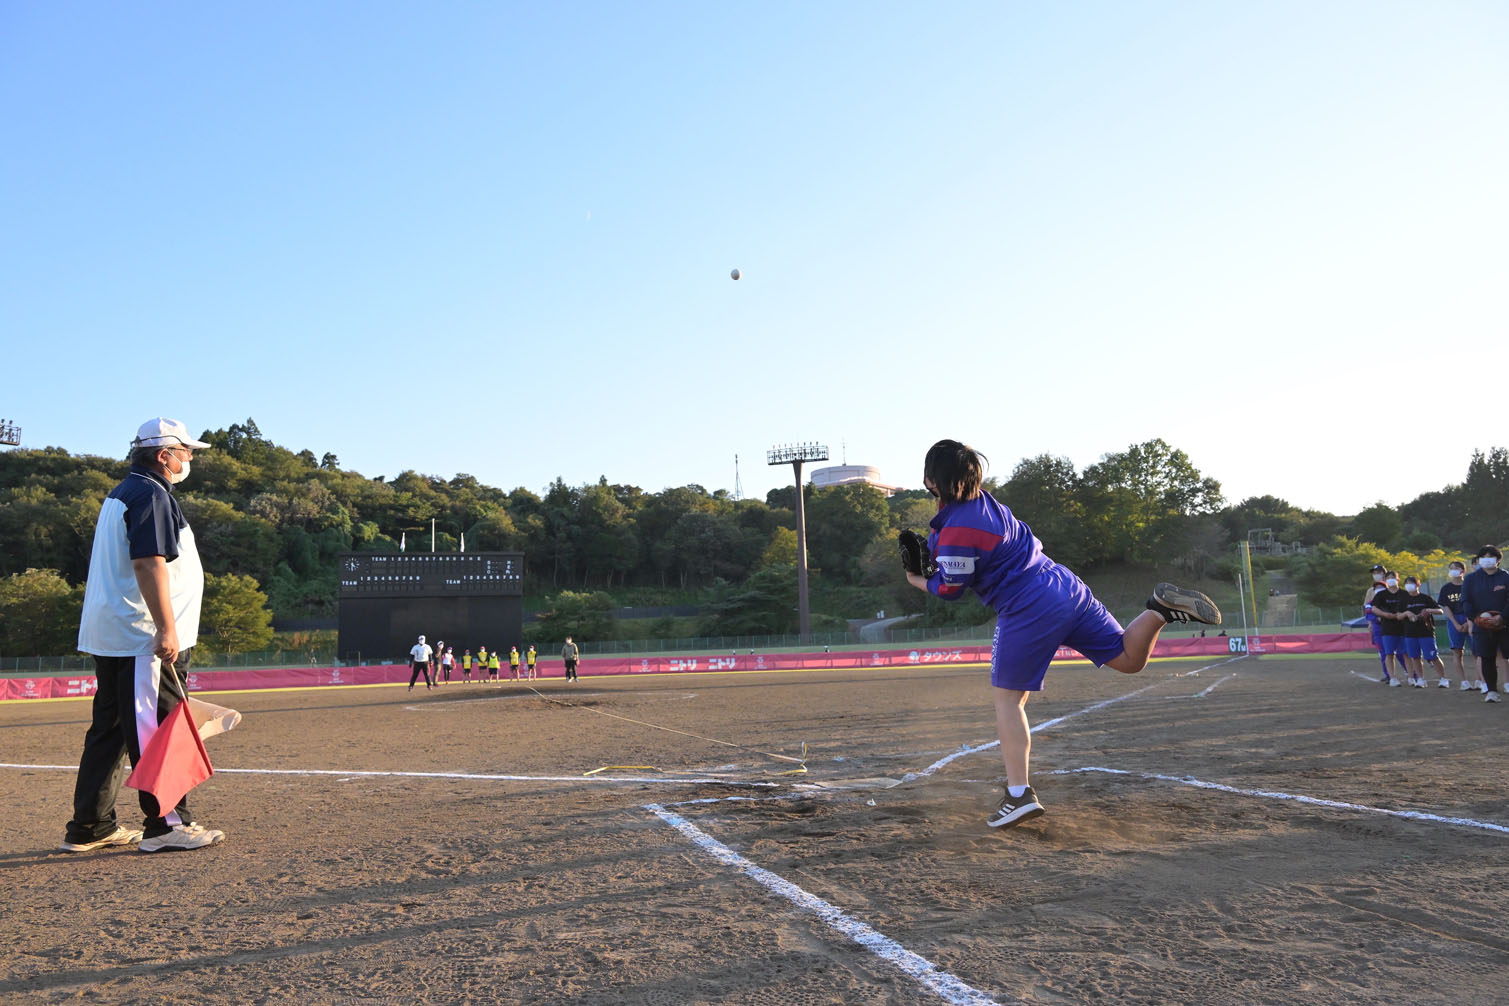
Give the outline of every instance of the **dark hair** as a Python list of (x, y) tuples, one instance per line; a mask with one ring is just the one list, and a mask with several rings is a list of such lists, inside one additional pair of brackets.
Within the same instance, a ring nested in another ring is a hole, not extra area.
[(1417, 585), (1421, 582), (1419, 577), (1414, 575), (1409, 575), (1405, 577), (1404, 582), (1407, 584), (1414, 581)]
[(144, 468), (156, 468), (158, 464), (158, 454), (165, 449), (172, 449), (176, 445), (157, 445), (153, 446), (142, 446), (132, 448), (129, 457), (130, 466)]
[(1481, 558), (1487, 556), (1491, 556), (1498, 560), (1502, 561), (1502, 552), (1496, 547), (1492, 545), (1486, 545), (1476, 553), (1475, 558)]
[(1466, 566), (1465, 562), (1461, 560), (1452, 560), (1449, 564), (1449, 568), (1454, 567), (1461, 568), (1465, 570)]
[(1385, 580), (1390, 577), (1398, 579), (1398, 573), (1394, 570), (1386, 570), (1385, 573)]
[(984, 455), (969, 446), (954, 440), (941, 440), (930, 448), (924, 461), (924, 478), (931, 481), (936, 488), (938, 497), (945, 502), (959, 502), (975, 499), (979, 494), (982, 486), (984, 465), (989, 462)]

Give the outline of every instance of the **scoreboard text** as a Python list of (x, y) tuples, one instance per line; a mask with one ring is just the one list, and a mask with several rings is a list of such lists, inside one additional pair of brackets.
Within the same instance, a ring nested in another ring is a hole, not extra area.
[(370, 597), (374, 598), (496, 596), (522, 596), (523, 553), (347, 553), (340, 557), (339, 595), (344, 598)]

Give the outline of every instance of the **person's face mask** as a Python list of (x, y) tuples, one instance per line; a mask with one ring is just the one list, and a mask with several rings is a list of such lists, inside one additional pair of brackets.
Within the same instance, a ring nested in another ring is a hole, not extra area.
[(1454, 579), (1460, 579), (1464, 574), (1464, 570), (1460, 568), (1452, 568), (1449, 572), (1450, 577)]
[(169, 451), (170, 456), (177, 460), (180, 466), (179, 470), (175, 472), (170, 469), (168, 480), (171, 484), (178, 484), (182, 482), (189, 476), (191, 469), (191, 461), (180, 457), (176, 451)]
[(1405, 590), (1412, 594), (1418, 593), (1420, 587), (1416, 584), (1407, 584)]
[(1486, 571), (1492, 571), (1497, 567), (1498, 561), (1495, 557), (1485, 556), (1478, 559), (1478, 564), (1480, 568)]
[(1397, 587), (1398, 583), (1397, 579), (1391, 578), (1385, 581), (1386, 585), (1389, 589), (1393, 589)]

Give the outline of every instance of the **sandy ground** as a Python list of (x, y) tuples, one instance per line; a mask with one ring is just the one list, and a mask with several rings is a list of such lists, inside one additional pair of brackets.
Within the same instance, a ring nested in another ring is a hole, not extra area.
[[(1351, 673), (1375, 671), (1362, 660), (1163, 661), (1132, 678), (1078, 664), (1055, 669), (1029, 711), (1034, 723), (1072, 716), (1034, 736), (1034, 781), (1049, 811), (1038, 821), (998, 834), (984, 825), (1003, 774), (997, 751), (971, 753), (899, 786), (952, 752), (995, 739), (986, 672), (981, 667), (548, 681), (536, 696), (515, 685), (454, 685), (429, 693), (396, 687), (245, 693), (215, 699), (247, 714), (239, 729), (208, 744), (219, 773), (193, 794), (197, 818), (229, 834), (216, 848), (180, 855), (54, 852), (70, 812), (71, 770), (0, 768), (0, 803), (12, 824), (0, 867), (3, 884), (0, 1002), (223, 1003), (339, 1002), (716, 1003), (1118, 1002), (1123, 1003), (1494, 1003), (1509, 997), (1509, 833), (1206, 789), (1144, 777), (1149, 773), (1509, 826), (1502, 745), (1509, 709), (1454, 690), (1384, 689)], [(817, 916), (755, 882), (644, 808), (659, 803), (712, 839), (897, 943), (961, 983), (939, 994)], [(0, 761), (31, 766), (75, 764), (90, 708), (84, 701), (0, 705)], [(807, 743), (807, 775), (774, 775), (789, 768)], [(138, 819), (132, 790), (120, 802), (123, 821)], [(443, 772), (451, 777), (360, 775), (356, 772)], [(692, 772), (717, 775), (718, 784), (674, 781)], [(1053, 773), (1095, 767), (1132, 773)]]

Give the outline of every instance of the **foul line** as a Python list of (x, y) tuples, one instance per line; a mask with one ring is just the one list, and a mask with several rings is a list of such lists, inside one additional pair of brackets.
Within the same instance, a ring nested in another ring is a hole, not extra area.
[[(216, 768), (214, 774), (329, 776), (360, 778), (379, 777), (455, 779), (463, 780), (533, 782), (562, 782), (595, 784), (618, 783), (680, 785), (711, 785), (770, 788), (779, 784), (762, 781), (741, 781), (710, 777), (593, 777), (573, 776), (561, 777), (502, 774), (368, 770)], [(78, 765), (51, 765), (0, 763), (0, 769), (77, 771)]]
[[(1030, 727), (1029, 734), (1033, 734), (1066, 721), (1129, 699), (1151, 690), (1164, 682), (1158, 681), (1132, 692), (1093, 704), (1084, 708)], [(902, 784), (929, 776), (958, 758), (999, 747), (1000, 741), (996, 740), (972, 747), (967, 745), (920, 771), (906, 774), (899, 780)], [(1178, 675), (1179, 678), (1245, 658), (1246, 654), (1242, 654)]]
[(682, 817), (655, 803), (644, 807), (722, 864), (733, 868), (797, 907), (815, 915), (832, 929), (847, 937), (914, 979), (929, 991), (951, 1004), (958, 1006), (994, 1006), (997, 1001), (864, 923), (854, 918), (835, 906), (741, 856)]
[(1056, 775), (1095, 773), (1136, 777), (1245, 796), (1294, 802), (1333, 809), (1356, 811), (1412, 820), (1440, 823), (1509, 835), (1509, 826), (1467, 818), (1451, 817), (1420, 811), (1403, 811), (1274, 791), (1246, 789), (1185, 777), (1177, 777), (1153, 773), (1142, 773), (1095, 766), (1075, 769), (1063, 769), (1050, 773)]

